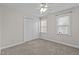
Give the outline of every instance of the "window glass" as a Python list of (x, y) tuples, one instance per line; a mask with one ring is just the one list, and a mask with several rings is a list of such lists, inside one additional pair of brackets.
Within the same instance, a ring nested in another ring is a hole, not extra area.
[(66, 15), (62, 16), (64, 15), (60, 16), (61, 15), (57, 16), (57, 34), (70, 34), (70, 15)]
[(47, 31), (47, 21), (45, 20), (41, 20), (41, 31), (42, 33), (46, 33)]
[(69, 25), (69, 21), (70, 17), (68, 16), (61, 16), (63, 17), (59, 17), (58, 20), (58, 25)]

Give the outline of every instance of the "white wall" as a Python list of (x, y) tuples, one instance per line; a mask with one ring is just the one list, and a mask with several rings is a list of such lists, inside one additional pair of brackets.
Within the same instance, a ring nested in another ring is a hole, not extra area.
[(34, 39), (39, 38), (39, 19), (38, 18), (34, 18), (33, 21), (33, 34), (32, 38)]
[(3, 9), (2, 13), (3, 12), (2, 27), (2, 36), (1, 45), (2, 47), (6, 47), (6, 46), (10, 45), (23, 41), (23, 17), (20, 13), (15, 10), (8, 8), (4, 7), (1, 9)]
[(38, 26), (38, 20), (40, 19), (36, 18), (25, 18), (24, 21), (24, 41), (28, 41), (38, 38), (39, 31)]
[[(48, 16), (43, 18), (44, 19), (48, 20), (47, 21), (47, 23), (48, 27), (47, 25), (48, 33), (46, 34), (41, 34), (41, 38), (46, 39), (52, 41), (58, 42), (64, 44), (65, 44), (79, 48), (79, 6), (78, 8), (74, 8), (67, 10), (56, 13), (54, 13)], [(54, 15), (63, 13), (68, 12), (70, 12), (68, 11), (72, 11), (72, 16), (71, 14), (72, 20), (71, 19), (72, 23), (71, 25), (73, 26), (71, 26), (72, 30), (72, 36), (61, 35), (61, 36), (56, 34), (56, 16)]]
[[(1, 46), (2, 34), (2, 8), (0, 8), (0, 48), (1, 50)], [(1, 51), (0, 50), (0, 52), (1, 52)]]
[[(0, 25), (1, 23), (0, 28), (1, 30), (2, 28), (2, 32), (0, 29), (0, 40), (1, 38), (0, 42), (1, 40), (1, 46), (2, 48), (6, 47), (10, 45), (14, 45), (21, 42), (24, 42), (24, 37), (23, 34), (24, 36), (23, 30), (24, 32), (23, 24), (24, 22), (23, 19), (24, 21), (23, 17), (28, 15), (26, 13), (26, 15), (21, 13), (18, 11), (10, 8), (4, 7), (0, 7), (1, 8), (0, 11), (0, 22), (1, 20)], [(50, 16), (43, 18), (46, 19), (48, 24), (47, 23), (48, 27), (47, 25), (48, 29), (48, 33), (46, 34), (40, 34), (42, 35), (41, 38), (49, 40), (58, 42), (62, 43), (66, 43), (66, 44), (74, 46), (79, 47), (79, 23), (78, 25), (79, 21), (79, 8), (75, 8), (77, 9), (72, 9), (61, 12), (58, 13), (61, 13), (71, 11), (72, 11), (72, 36), (64, 36), (64, 35), (60, 37), (59, 35), (56, 35), (56, 19), (55, 15), (57, 14), (48, 15)], [(32, 31), (34, 32), (33, 35), (34, 35), (33, 38), (36, 37), (38, 37), (38, 33), (34, 33), (37, 31)], [(2, 33), (2, 37), (1, 35)]]
[[(8, 7), (2, 6), (2, 8), (0, 7), (3, 10), (0, 10), (0, 12), (2, 12), (2, 14), (0, 14), (2, 16), (2, 19), (0, 19), (0, 21), (2, 21), (2, 34), (1, 34), (1, 31), (0, 31), (0, 38), (1, 40), (0, 40), (1, 41), (1, 48), (6, 48), (7, 47), (13, 46), (19, 44), (19, 43), (23, 43), (24, 42), (24, 36), (23, 35), (24, 35), (24, 16), (27, 16), (28, 14), (24, 14), (21, 12), (17, 10), (16, 9), (8, 8)], [(0, 25), (0, 29), (1, 29), (1, 25)], [(2, 39), (1, 39), (1, 35), (2, 35)], [(1, 23), (0, 24), (1, 24)]]

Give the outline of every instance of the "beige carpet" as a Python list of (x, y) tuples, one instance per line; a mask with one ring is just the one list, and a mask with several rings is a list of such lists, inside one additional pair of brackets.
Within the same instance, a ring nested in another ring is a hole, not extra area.
[(71, 47), (57, 43), (45, 40), (41, 39), (37, 39), (30, 41), (23, 44), (12, 47), (8, 48), (2, 50), (2, 55), (72, 55), (73, 54), (74, 55), (79, 54), (79, 49)]

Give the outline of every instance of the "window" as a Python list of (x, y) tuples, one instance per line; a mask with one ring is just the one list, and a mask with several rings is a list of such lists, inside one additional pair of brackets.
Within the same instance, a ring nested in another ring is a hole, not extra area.
[(66, 15), (58, 15), (57, 18), (57, 34), (65, 34), (70, 35), (70, 21), (71, 17), (70, 19), (70, 14)]
[(41, 33), (46, 33), (47, 31), (47, 21), (45, 20), (41, 20), (41, 26), (40, 24), (41, 28)]

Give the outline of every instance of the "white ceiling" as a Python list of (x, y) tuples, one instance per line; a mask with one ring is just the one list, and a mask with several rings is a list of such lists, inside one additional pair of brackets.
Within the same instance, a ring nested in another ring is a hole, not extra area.
[[(40, 14), (40, 9), (39, 11), (40, 5), (42, 3), (1, 3), (0, 5), (3, 6), (5, 6), (11, 8), (16, 9), (21, 12), (28, 14), (28, 13), (32, 16), (39, 16)], [(77, 6), (79, 6), (79, 4), (77, 3), (48, 3), (48, 13), (49, 13), (53, 12), (51, 13), (61, 11), (67, 9)]]

